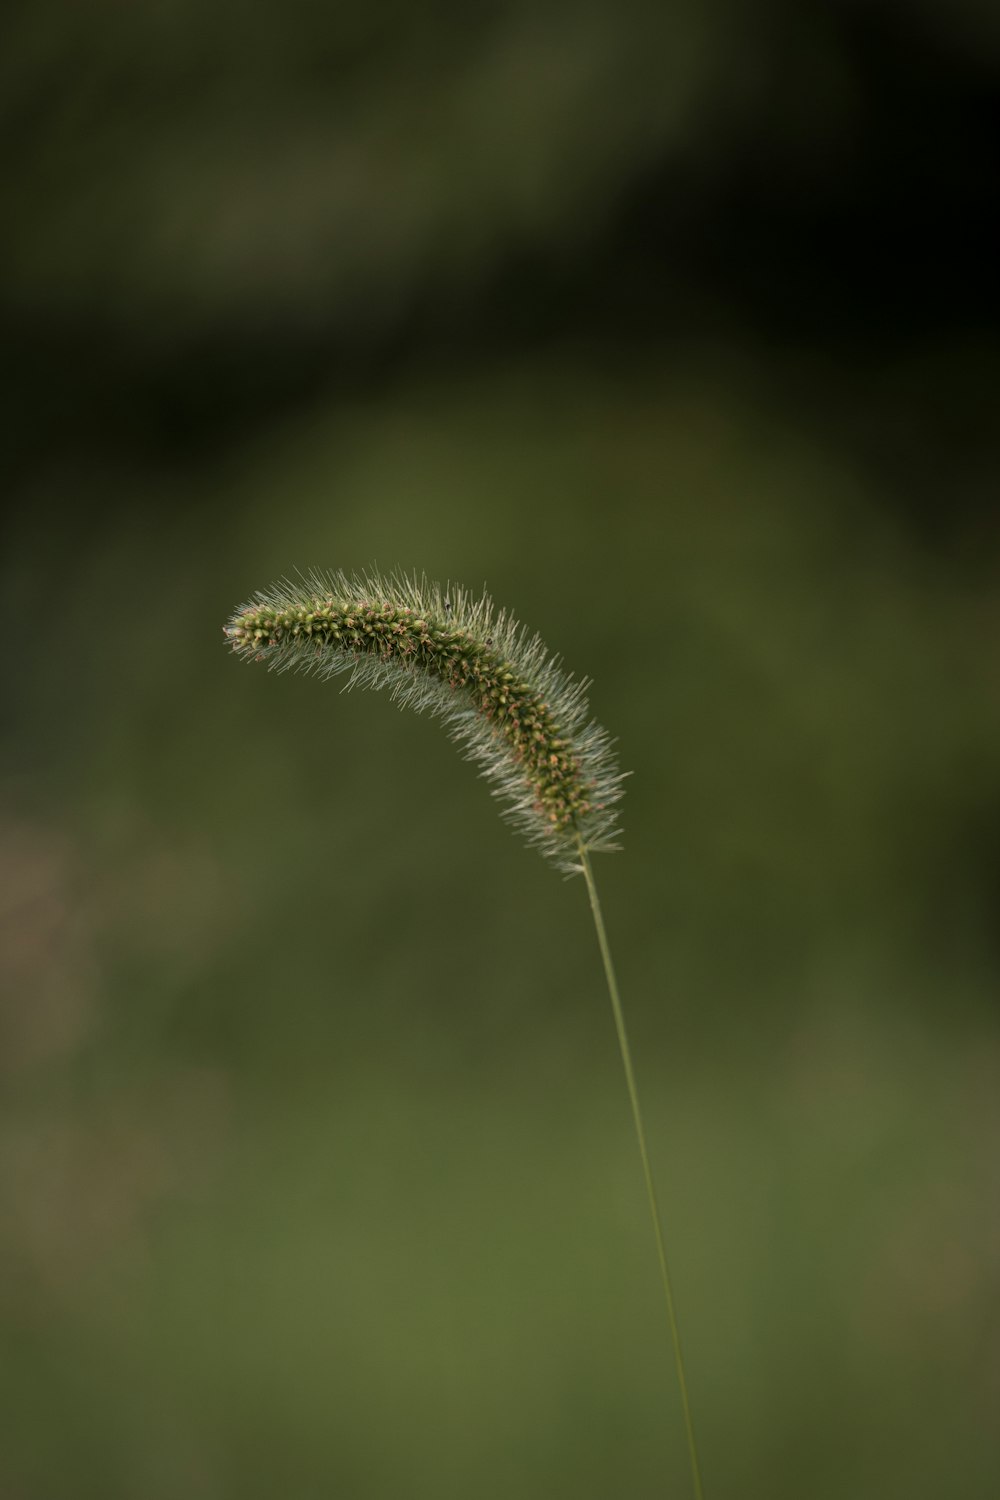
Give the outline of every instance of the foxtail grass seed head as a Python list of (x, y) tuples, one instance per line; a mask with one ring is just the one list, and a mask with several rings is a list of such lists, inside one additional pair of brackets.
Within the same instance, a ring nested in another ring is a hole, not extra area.
[(399, 704), (434, 713), (491, 783), (505, 814), (544, 855), (569, 874), (580, 870), (580, 852), (616, 849), (616, 807), (622, 795), (622, 779), (607, 732), (589, 718), (585, 680), (573, 680), (540, 641), (485, 595), (477, 598), (454, 584), (444, 590), (424, 578), (349, 576), (339, 572), (279, 583), (239, 609), (224, 630), (236, 654), (278, 671), (297, 670), (325, 677), (349, 673), (348, 686), (385, 687)]

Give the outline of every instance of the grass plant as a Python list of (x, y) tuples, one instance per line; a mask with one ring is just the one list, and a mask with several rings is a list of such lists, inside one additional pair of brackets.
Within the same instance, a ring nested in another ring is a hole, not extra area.
[(609, 734), (589, 717), (586, 680), (573, 679), (540, 641), (486, 595), (476, 597), (456, 585), (443, 589), (422, 577), (349, 575), (339, 572), (283, 581), (242, 606), (223, 629), (236, 654), (278, 671), (294, 670), (329, 677), (347, 673), (348, 684), (387, 689), (398, 703), (436, 714), (467, 756), (479, 765), (508, 819), (564, 874), (584, 876), (610, 998), (646, 1188), (679, 1387), (695, 1497), (704, 1498), (670, 1273), (626, 1025), (590, 855), (618, 848), (617, 810), (624, 782)]

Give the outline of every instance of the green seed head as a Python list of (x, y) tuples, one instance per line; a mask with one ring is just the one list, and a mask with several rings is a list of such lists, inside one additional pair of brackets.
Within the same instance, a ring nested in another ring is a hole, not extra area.
[(434, 712), (494, 786), (505, 812), (541, 851), (567, 873), (578, 870), (581, 849), (604, 850), (616, 847), (615, 809), (623, 790), (607, 732), (588, 719), (585, 683), (571, 679), (540, 642), (486, 596), (475, 599), (464, 590), (450, 585), (447, 594), (424, 579), (352, 577), (337, 573), (281, 583), (241, 608), (223, 629), (236, 653), (274, 669), (313, 672), (325, 677), (348, 672), (349, 683), (388, 689), (399, 703)]

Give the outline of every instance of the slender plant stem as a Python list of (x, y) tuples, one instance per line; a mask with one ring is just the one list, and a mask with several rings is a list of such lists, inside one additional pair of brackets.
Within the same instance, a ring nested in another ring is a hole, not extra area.
[(586, 848), (580, 839), (579, 850), (607, 981), (632, 1112), (654, 1232), (678, 1381), (680, 1389), (695, 1499), (703, 1500), (703, 1489), (673, 1295), (660, 1216), (649, 1159), (644, 1127), (624, 1016), (598, 894)]

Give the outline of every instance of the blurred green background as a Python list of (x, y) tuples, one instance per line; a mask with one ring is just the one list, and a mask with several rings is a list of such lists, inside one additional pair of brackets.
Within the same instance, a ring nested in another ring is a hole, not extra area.
[(585, 893), (519, 845), (438, 727), (369, 696), (247, 670), (226, 652), (219, 626), (250, 593), (297, 567), (400, 568), (488, 587), (594, 684), (592, 710), (620, 738), (626, 851), (598, 865), (660, 1182), (709, 1497), (980, 1497), (1000, 1492), (1000, 1070), (997, 301), (989, 218), (1000, 27), (992, 0), (531, 3), (327, 6), (24, 1), (6, 7), (0, 60), (6, 223), (0, 246), (7, 644), (0, 792), (0, 1498), (10, 1500), (687, 1495), (686, 1455), (638, 1163)]

